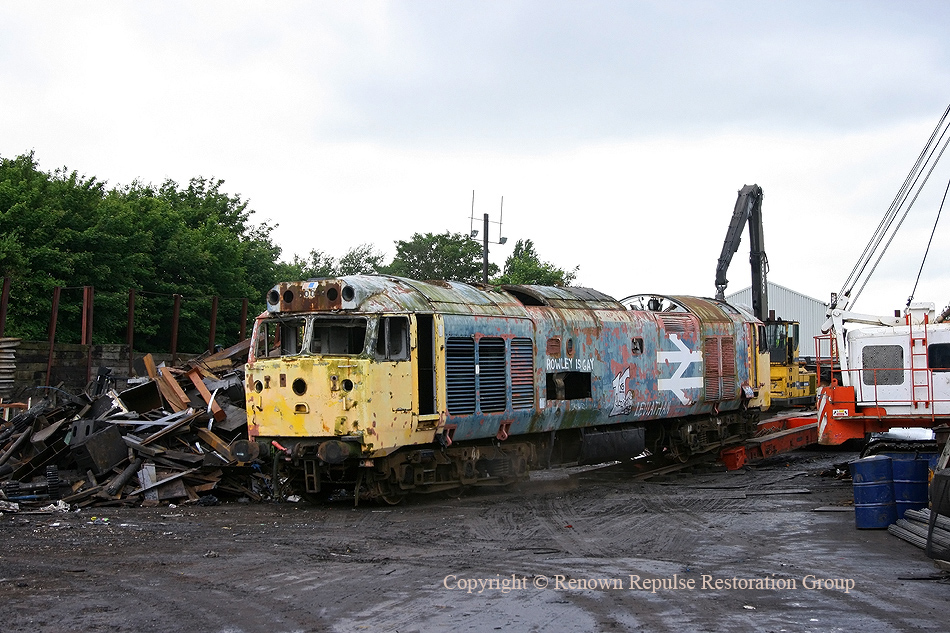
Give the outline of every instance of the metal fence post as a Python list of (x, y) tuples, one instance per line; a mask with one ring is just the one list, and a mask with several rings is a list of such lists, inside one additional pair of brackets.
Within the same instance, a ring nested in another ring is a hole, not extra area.
[(219, 298), (215, 295), (212, 299), (210, 322), (209, 344), (208, 349), (209, 353), (213, 353), (215, 344), (217, 315)]
[(54, 358), (54, 346), (58, 315), (58, 310), (61, 291), (61, 287), (56, 286), (53, 291), (53, 295), (51, 311), (51, 317), (48, 332), (48, 359), (46, 375), (46, 381), (48, 386), (52, 386), (52, 373)]

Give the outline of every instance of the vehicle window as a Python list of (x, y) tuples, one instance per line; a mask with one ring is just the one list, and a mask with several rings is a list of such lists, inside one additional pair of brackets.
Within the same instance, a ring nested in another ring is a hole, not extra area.
[(380, 321), (376, 344), (376, 358), (395, 361), (409, 359), (409, 322), (407, 317), (382, 317)]
[(943, 372), (950, 371), (950, 344), (944, 343), (932, 344), (928, 346), (928, 366), (932, 371)]
[(364, 352), (367, 326), (364, 318), (336, 318), (332, 319), (314, 318), (309, 348), (311, 354), (342, 355), (356, 355)]
[(279, 320), (275, 319), (266, 321), (261, 324), (256, 342), (255, 354), (256, 358), (276, 357), (288, 355), (295, 355), (300, 353), (304, 337), (306, 321), (301, 318)]
[(900, 385), (904, 383), (904, 353), (901, 345), (869, 345), (864, 347), (862, 351), (863, 375), (863, 385)]

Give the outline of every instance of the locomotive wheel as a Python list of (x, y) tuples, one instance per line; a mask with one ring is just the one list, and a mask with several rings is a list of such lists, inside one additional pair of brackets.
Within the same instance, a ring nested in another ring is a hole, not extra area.
[(387, 481), (378, 481), (370, 487), (371, 492), (370, 497), (374, 500), (378, 500), (388, 505), (393, 506), (397, 505), (402, 502), (406, 496), (405, 492), (399, 490), (393, 486)]
[(378, 498), (388, 505), (393, 506), (400, 504), (405, 498), (404, 494), (395, 495), (387, 494), (381, 494)]
[(689, 450), (683, 446), (675, 442), (671, 442), (669, 449), (669, 455), (672, 459), (681, 463), (685, 463), (689, 457)]

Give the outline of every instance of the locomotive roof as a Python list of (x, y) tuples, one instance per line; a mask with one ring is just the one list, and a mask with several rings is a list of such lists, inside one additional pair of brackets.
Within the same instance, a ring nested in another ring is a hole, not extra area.
[(369, 312), (423, 312), (523, 316), (526, 306), (546, 306), (563, 309), (601, 309), (624, 310), (623, 305), (611, 297), (594, 289), (574, 287), (563, 288), (531, 285), (494, 287), (454, 281), (419, 281), (393, 276), (356, 275), (277, 284), (267, 295), (267, 310), (272, 313), (335, 310)]
[[(525, 316), (527, 306), (542, 306), (557, 309), (594, 310), (642, 310), (665, 313), (689, 312), (709, 321), (729, 321), (731, 314), (738, 315), (742, 312), (723, 302), (705, 298), (678, 296), (640, 295), (619, 301), (595, 289), (579, 287), (554, 287), (534, 285), (508, 285), (497, 287), (453, 281), (420, 281), (394, 276), (357, 275), (280, 283), (267, 294), (267, 308), (269, 313), (294, 313), (318, 311), (395, 312), (410, 312), (507, 316)], [(656, 300), (656, 307), (649, 307)]]

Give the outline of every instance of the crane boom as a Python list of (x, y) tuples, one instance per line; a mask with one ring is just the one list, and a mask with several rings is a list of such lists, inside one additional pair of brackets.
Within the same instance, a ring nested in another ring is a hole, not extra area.
[(740, 189), (732, 218), (717, 265), (716, 277), (717, 299), (724, 300), (726, 287), (728, 283), (726, 275), (733, 256), (739, 247), (744, 224), (748, 223), (750, 242), (750, 261), (752, 273), (752, 306), (754, 316), (764, 322), (768, 319), (768, 295), (767, 282), (768, 262), (764, 247), (764, 234), (762, 220), (762, 208), (763, 190), (759, 185), (747, 185)]

